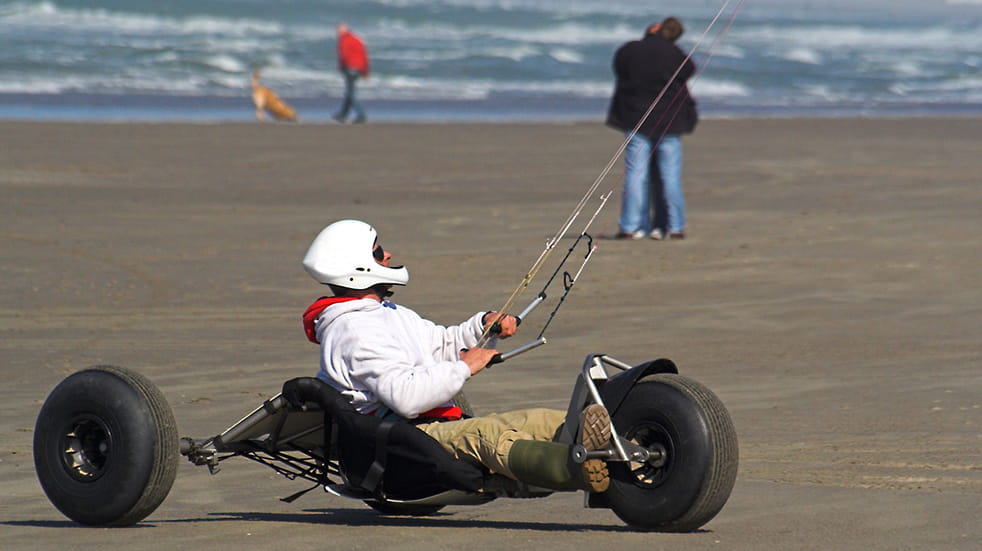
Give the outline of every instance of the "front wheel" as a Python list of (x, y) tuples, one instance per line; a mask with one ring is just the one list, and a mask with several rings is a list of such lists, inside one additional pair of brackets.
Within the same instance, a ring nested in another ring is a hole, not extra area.
[(632, 462), (610, 462), (611, 485), (605, 494), (614, 513), (633, 528), (671, 532), (686, 532), (695, 530), (707, 523), (720, 511), (727, 500), (735, 482), (738, 460), (738, 450), (735, 430), (730, 416), (721, 402), (710, 390), (694, 380), (675, 374), (658, 374), (642, 379), (628, 394), (613, 416), (613, 422), (621, 436), (643, 447), (663, 452), (663, 460), (655, 464)]
[(37, 420), (34, 437), (34, 457), (37, 476), (50, 501), (67, 517), (82, 524), (98, 526), (126, 526), (138, 522), (155, 510), (169, 492), (176, 475), (179, 447), (176, 423), (171, 410), (160, 391), (145, 377), (128, 369), (111, 366), (95, 366), (69, 376), (53, 389), (42, 407)]

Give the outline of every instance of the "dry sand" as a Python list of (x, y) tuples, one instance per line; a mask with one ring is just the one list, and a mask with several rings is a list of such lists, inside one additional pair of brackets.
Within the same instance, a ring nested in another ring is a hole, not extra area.
[(599, 125), (185, 125), (0, 123), (0, 348), (6, 382), (0, 395), (0, 549), (260, 549), (520, 549), (603, 545), (646, 549), (831, 550), (978, 549), (982, 546), (982, 240), (982, 120), (978, 119), (707, 120), (685, 143), (690, 238), (681, 242), (625, 242), (601, 238), (616, 231), (621, 162), (600, 187), (616, 192), (592, 229), (600, 248), (551, 328), (550, 344), (475, 378), (466, 387), (479, 412), (536, 405), (562, 407), (585, 354), (602, 351), (633, 363), (664, 356), (717, 392), (734, 416), (740, 439), (741, 471), (731, 499), (718, 517), (697, 534), (645, 534), (628, 531), (610, 511), (583, 509), (579, 494), (559, 494), (540, 500), (500, 500), (482, 507), (451, 507), (435, 517), (406, 520), (380, 518), (361, 504), (315, 492), (290, 505), (276, 499), (306, 487), (245, 460), (228, 461), (218, 476), (182, 461), (171, 495), (142, 525), (127, 529), (82, 529), (61, 516), (46, 500), (34, 475), (31, 444), (36, 413), (47, 394), (69, 372), (106, 362), (138, 369), (158, 384), (175, 411), (181, 435), (213, 436), (270, 395), (288, 378), (315, 372), (316, 348), (304, 340), (299, 321), (301, 310), (322, 291), (298, 266), (309, 241), (325, 223), (344, 217), (364, 218), (379, 227), (385, 245), (410, 267), (413, 280), (395, 299), (440, 322), (455, 323), (475, 310), (499, 307), (620, 144), (620, 136)]

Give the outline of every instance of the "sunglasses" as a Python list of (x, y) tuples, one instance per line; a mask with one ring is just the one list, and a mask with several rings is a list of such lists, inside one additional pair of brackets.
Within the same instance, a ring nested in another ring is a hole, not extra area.
[(381, 263), (384, 259), (385, 255), (385, 251), (380, 245), (376, 245), (373, 251), (373, 256), (377, 262)]

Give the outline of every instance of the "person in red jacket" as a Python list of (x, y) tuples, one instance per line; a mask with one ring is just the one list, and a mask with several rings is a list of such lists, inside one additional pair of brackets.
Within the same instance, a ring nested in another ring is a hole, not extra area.
[(340, 23), (337, 27), (337, 49), (339, 69), (345, 80), (345, 96), (341, 108), (332, 118), (342, 123), (346, 121), (350, 112), (354, 111), (355, 117), (352, 122), (359, 123), (365, 122), (366, 118), (364, 111), (356, 97), (356, 81), (360, 78), (367, 78), (369, 74), (369, 59), (364, 43), (358, 36), (351, 32), (346, 23)]

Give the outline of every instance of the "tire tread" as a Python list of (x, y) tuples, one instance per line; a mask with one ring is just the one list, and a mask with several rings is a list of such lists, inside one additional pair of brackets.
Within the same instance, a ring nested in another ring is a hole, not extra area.
[(148, 403), (153, 417), (156, 434), (155, 441), (161, 445), (155, 447), (154, 467), (140, 498), (127, 513), (114, 521), (106, 526), (126, 526), (134, 524), (145, 518), (157, 508), (169, 492), (176, 477), (179, 449), (179, 437), (173, 414), (165, 398), (158, 388), (145, 376), (130, 369), (109, 365), (99, 365), (92, 368), (110, 373), (121, 379), (139, 392)]
[[(649, 375), (638, 381), (627, 398), (636, 392), (637, 400), (650, 400), (667, 391), (666, 398), (674, 394), (690, 403), (692, 414), (700, 418), (699, 424), (705, 427), (706, 451), (708, 459), (706, 467), (698, 481), (693, 480), (692, 491), (686, 493), (685, 499), (692, 500), (680, 511), (674, 511), (670, 508), (660, 510), (661, 518), (650, 516), (655, 510), (638, 508), (643, 495), (636, 492), (626, 494), (620, 490), (609, 498), (614, 512), (623, 520), (636, 529), (666, 532), (690, 532), (698, 529), (716, 516), (728, 499), (736, 480), (738, 460), (738, 449), (736, 433), (730, 416), (725, 407), (716, 395), (706, 387), (693, 379), (673, 373), (660, 373)], [(651, 489), (662, 494), (661, 499), (673, 500), (674, 495), (665, 495), (665, 489)], [(658, 411), (657, 402), (638, 401), (649, 406), (652, 412)], [(619, 432), (631, 430), (627, 427), (618, 426)], [(661, 385), (667, 390), (655, 390)], [(666, 403), (676, 403), (673, 399)]]
[(706, 478), (706, 482), (696, 501), (685, 515), (668, 524), (666, 529), (672, 531), (687, 532), (697, 529), (714, 517), (722, 509), (732, 490), (736, 478), (738, 466), (738, 448), (735, 430), (729, 414), (717, 396), (705, 386), (691, 378), (673, 374), (669, 375), (654, 376), (664, 383), (673, 386), (691, 397), (707, 415), (710, 439), (713, 444), (715, 458), (712, 464), (712, 470)]

